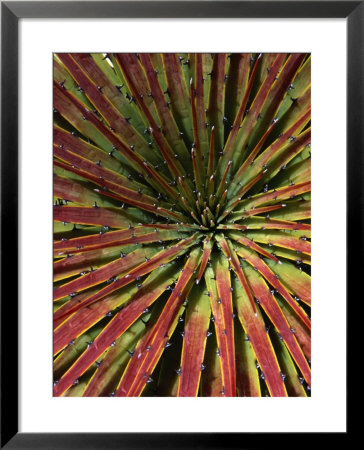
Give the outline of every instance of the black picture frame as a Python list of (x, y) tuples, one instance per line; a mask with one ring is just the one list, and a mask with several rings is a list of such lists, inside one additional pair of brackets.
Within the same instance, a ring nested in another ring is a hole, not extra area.
[[(20, 18), (105, 18), (109, 17), (140, 18), (347, 18), (347, 225), (347, 301), (358, 293), (359, 272), (361, 265), (355, 263), (363, 248), (363, 198), (364, 90), (364, 1), (183, 1), (122, 1), (114, 2), (100, 1), (84, 2), (10, 1), (1, 3), (1, 448), (12, 449), (116, 449), (167, 448), (172, 449), (197, 448), (259, 448), (278, 438), (282, 448), (289, 444), (300, 447), (313, 444), (311, 433), (304, 433), (298, 439), (287, 434), (253, 433), (141, 433), (137, 434), (125, 433), (66, 433), (62, 434), (42, 433), (18, 433), (18, 326), (17, 322), (18, 310), (18, 131), (18, 27)], [(334, 434), (336, 444), (343, 444), (350, 434), (349, 408), (347, 418), (347, 432)], [(316, 433), (314, 440), (316, 446), (320, 435), (327, 441), (327, 434)], [(349, 359), (351, 349), (348, 345)], [(340, 205), (338, 211), (344, 211)], [(304, 420), (298, 416), (296, 420)]]

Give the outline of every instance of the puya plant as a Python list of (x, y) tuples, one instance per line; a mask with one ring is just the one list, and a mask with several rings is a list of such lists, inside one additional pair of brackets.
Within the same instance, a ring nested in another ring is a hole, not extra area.
[(54, 54), (54, 396), (310, 396), (310, 54), (79, 54)]

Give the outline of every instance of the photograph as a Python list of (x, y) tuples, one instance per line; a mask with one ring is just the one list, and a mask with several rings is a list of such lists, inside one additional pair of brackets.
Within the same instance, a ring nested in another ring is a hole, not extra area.
[(294, 438), (302, 447), (334, 443), (345, 448), (352, 432), (349, 381), (351, 300), (356, 298), (362, 267), (357, 262), (363, 236), (364, 104), (364, 1), (306, 0), (162, 0), (66, 1), (0, 0), (1, 80), (1, 167), (0, 448), (52, 450), (215, 449), (288, 447)]
[(311, 397), (311, 53), (265, 53), (253, 48), (251, 53), (53, 53), (53, 300), (53, 374), (53, 397)]

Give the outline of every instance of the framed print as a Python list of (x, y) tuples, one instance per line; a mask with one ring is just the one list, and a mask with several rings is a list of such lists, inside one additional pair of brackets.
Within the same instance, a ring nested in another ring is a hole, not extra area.
[(285, 443), (296, 433), (303, 444), (314, 435), (346, 440), (349, 429), (347, 378), (347, 302), (354, 293), (359, 267), (354, 264), (353, 247), (358, 248), (362, 236), (363, 44), (363, 2), (125, 1), (105, 2), (2, 2), (1, 243), (1, 445), (6, 448), (221, 448), (259, 447), (276, 438)]

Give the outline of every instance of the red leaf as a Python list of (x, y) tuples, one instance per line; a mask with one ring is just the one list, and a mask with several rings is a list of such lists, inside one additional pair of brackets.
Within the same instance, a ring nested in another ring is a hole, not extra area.
[(311, 323), (308, 317), (302, 308), (298, 306), (289, 293), (271, 270), (265, 263), (256, 253), (245, 247), (239, 246), (237, 253), (242, 257), (254, 268), (261, 273), (266, 280), (277, 290), (297, 314), (308, 328), (311, 329)]
[(279, 261), (278, 258), (273, 255), (258, 245), (253, 241), (240, 234), (240, 235), (229, 233), (229, 237), (239, 242), (245, 246), (246, 247), (251, 248), (264, 256), (277, 262)]
[(311, 373), (310, 368), (298, 343), (290, 329), (289, 325), (281, 310), (270, 292), (268, 287), (261, 276), (254, 273), (254, 272), (251, 268), (247, 273), (250, 284), (255, 296), (259, 301), (265, 311), (280, 334), (297, 365), (300, 369), (307, 383), (311, 386)]
[[(78, 378), (109, 348), (112, 343), (128, 329), (143, 312), (151, 304), (165, 291), (165, 275), (162, 271), (162, 276), (164, 283), (158, 282), (158, 278), (153, 282), (151, 286), (146, 283), (145, 288), (137, 291), (130, 301), (111, 321), (97, 337), (93, 343), (80, 357), (62, 377), (54, 388), (54, 396), (61, 396), (72, 384)], [(78, 326), (83, 326), (77, 320)], [(95, 312), (98, 312), (96, 307)]]
[[(174, 259), (178, 254), (182, 254), (187, 251), (188, 247), (196, 243), (196, 237), (194, 234), (192, 237), (181, 241), (178, 244), (160, 252), (145, 262), (139, 265), (123, 276), (115, 281), (114, 281), (94, 295), (90, 296), (84, 301), (74, 306), (69, 313), (74, 312), (81, 308), (91, 304), (101, 299), (110, 293), (134, 281), (139, 277), (144, 275), (159, 267), (162, 263), (164, 264)], [(82, 282), (77, 279), (75, 284), (79, 285)], [(69, 290), (69, 283), (68, 284), (68, 292)], [(57, 289), (55, 294), (57, 296)], [(63, 298), (58, 296), (57, 298)], [(109, 271), (110, 268), (106, 269)]]
[(203, 289), (195, 287), (189, 295), (189, 302), (186, 314), (184, 335), (181, 362), (181, 372), (178, 385), (177, 396), (182, 397), (193, 397), (197, 395), (201, 373), (203, 365), (203, 359), (207, 337), (206, 332), (209, 326), (210, 310), (210, 305), (209, 300)]
[(287, 393), (282, 379), (280, 374), (280, 370), (277, 359), (263, 320), (259, 311), (256, 316), (254, 312), (245, 291), (237, 280), (233, 279), (234, 294), (234, 298), (237, 310), (238, 317), (247, 335), (247, 338), (251, 343), (264, 376), (265, 381), (272, 397), (286, 397)]
[(118, 396), (139, 396), (143, 390), (150, 376), (162, 353), (165, 345), (171, 333), (176, 324), (176, 318), (184, 300), (189, 290), (190, 280), (199, 263), (200, 257), (200, 251), (197, 249), (192, 251), (174, 289), (167, 302), (157, 322), (139, 343), (123, 375), (115, 395)]
[(77, 224), (96, 225), (118, 228), (125, 228), (131, 223), (131, 219), (128, 219), (127, 215), (119, 212), (117, 209), (109, 208), (79, 207), (62, 206), (64, 207), (53, 207), (53, 219), (56, 221), (65, 222), (69, 222)]
[(210, 257), (213, 245), (213, 241), (212, 243), (211, 240), (212, 235), (210, 234), (208, 235), (207, 235), (204, 241), (202, 261), (201, 262), (199, 272), (196, 279), (196, 284), (200, 284), (199, 283), (203, 275)]
[[(54, 292), (54, 301), (85, 289), (111, 279), (132, 268), (142, 263), (147, 257), (149, 258), (156, 253), (156, 250), (152, 248), (143, 248), (129, 254), (124, 257), (111, 262), (96, 270), (90, 272), (55, 289)], [(117, 282), (115, 281), (110, 285), (113, 285)]]
[(218, 348), (218, 354), (221, 365), (223, 388), (223, 395), (228, 396), (236, 396), (235, 352), (234, 339), (233, 314), (230, 284), (230, 277), (228, 269), (227, 260), (220, 254), (213, 262), (213, 268), (208, 267), (205, 272), (205, 277), (207, 288), (209, 293), (210, 301), (216, 333)]

